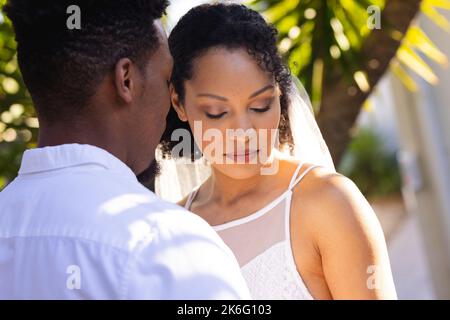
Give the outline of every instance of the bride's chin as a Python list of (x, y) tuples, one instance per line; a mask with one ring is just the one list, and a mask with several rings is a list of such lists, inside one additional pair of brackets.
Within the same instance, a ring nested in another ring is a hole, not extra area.
[(258, 175), (266, 175), (275, 174), (278, 168), (277, 164), (280, 158), (280, 155), (274, 147), (270, 152), (270, 156), (262, 156), (260, 152), (254, 157), (241, 158), (237, 159), (233, 159), (224, 155), (223, 158), (218, 159), (214, 159), (214, 161), (210, 161), (210, 163), (214, 169), (233, 179), (240, 180), (248, 179)]
[(223, 174), (233, 179), (240, 180), (248, 179), (260, 174), (262, 166), (261, 164), (221, 164), (212, 166)]
[(263, 164), (259, 163), (254, 164), (236, 163), (232, 163), (214, 164), (213, 167), (214, 169), (231, 178), (236, 180), (240, 180), (249, 179), (254, 177), (258, 175), (265, 175), (276, 174), (278, 167), (276, 164), (279, 159), (275, 158)]

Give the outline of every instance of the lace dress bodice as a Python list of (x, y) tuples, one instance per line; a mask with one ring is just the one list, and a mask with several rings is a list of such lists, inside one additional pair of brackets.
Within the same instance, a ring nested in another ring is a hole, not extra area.
[[(298, 176), (302, 165), (300, 164), (292, 178), (288, 190), (261, 209), (243, 218), (231, 221), (225, 224), (212, 226), (231, 249), (235, 255), (247, 284), (254, 299), (275, 300), (292, 300), (296, 299), (307, 300), (313, 299), (297, 270), (291, 246), (290, 225), (290, 215), (292, 190), (310, 170), (316, 167), (310, 167)], [(196, 195), (198, 187), (189, 196), (185, 207), (189, 209)]]

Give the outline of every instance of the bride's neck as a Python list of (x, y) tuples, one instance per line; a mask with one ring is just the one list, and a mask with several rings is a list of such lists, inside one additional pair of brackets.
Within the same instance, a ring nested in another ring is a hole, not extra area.
[(220, 205), (227, 206), (237, 202), (241, 198), (254, 194), (258, 189), (257, 187), (263, 185), (268, 176), (257, 174), (251, 177), (244, 179), (235, 179), (224, 174), (218, 170), (213, 168), (211, 176), (206, 185), (207, 195), (208, 201), (213, 201)]

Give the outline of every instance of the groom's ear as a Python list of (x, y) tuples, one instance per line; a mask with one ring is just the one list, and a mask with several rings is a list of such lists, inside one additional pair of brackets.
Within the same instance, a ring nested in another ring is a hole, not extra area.
[(134, 67), (133, 69), (133, 64), (131, 60), (127, 58), (121, 58), (117, 63), (115, 67), (114, 74), (114, 82), (117, 94), (125, 103), (131, 103), (133, 99), (133, 92), (135, 85), (133, 75)]
[(181, 121), (185, 122), (188, 120), (186, 115), (185, 108), (183, 107), (179, 98), (179, 96), (176, 92), (174, 87), (172, 83), (171, 83), (169, 87), (171, 97), (171, 101), (172, 105), (177, 113), (178, 116)]

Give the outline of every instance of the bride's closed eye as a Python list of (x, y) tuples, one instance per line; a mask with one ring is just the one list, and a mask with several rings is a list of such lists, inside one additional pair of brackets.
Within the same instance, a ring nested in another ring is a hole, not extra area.
[(219, 119), (224, 115), (228, 112), (224, 112), (217, 114), (211, 114), (207, 112), (205, 112), (205, 114), (208, 118), (213, 119)]
[[(254, 106), (250, 106), (249, 109), (250, 110), (257, 113), (264, 113), (270, 110), (275, 99), (275, 97), (272, 97), (268, 99), (262, 100), (260, 104), (255, 104)], [(219, 119), (221, 118), (229, 112), (226, 111), (218, 113), (213, 113), (205, 111), (205, 114), (208, 118), (213, 119)]]
[(261, 108), (251, 108), (252, 111), (259, 113), (263, 113), (268, 111), (268, 109), (269, 111), (271, 107), (269, 104), (268, 106)]
[[(265, 107), (257, 108), (250, 108), (253, 112), (260, 113), (264, 113), (270, 110), (271, 109), (271, 105), (266, 105)], [(207, 112), (205, 112), (205, 114), (208, 118), (213, 119), (219, 119), (223, 117), (228, 112), (224, 112), (217, 114), (211, 114)]]
[(258, 113), (262, 113), (266, 112), (270, 110), (274, 101), (275, 97), (273, 97), (268, 100), (267, 100), (262, 103), (261, 102), (261, 107), (253, 106), (255, 107), (250, 107), (250, 111), (251, 110)]

